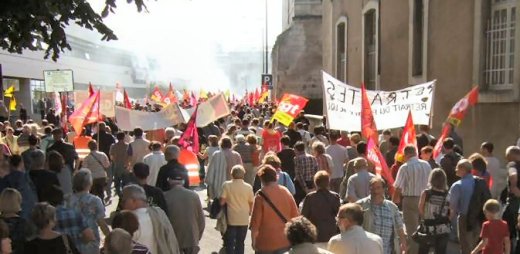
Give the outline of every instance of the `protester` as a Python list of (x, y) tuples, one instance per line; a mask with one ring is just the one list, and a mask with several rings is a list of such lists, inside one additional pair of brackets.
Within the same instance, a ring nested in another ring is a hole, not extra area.
[(149, 185), (148, 182), (149, 173), (150, 171), (148, 165), (139, 161), (138, 163), (134, 164), (133, 171), (136, 181), (135, 183), (142, 187), (145, 191), (145, 192), (149, 206), (156, 206), (160, 208), (168, 215), (168, 210), (165, 198), (162, 190), (154, 186)]
[(335, 216), (339, 209), (341, 202), (338, 194), (329, 190), (330, 175), (326, 171), (320, 170), (314, 175), (314, 183), (317, 190), (307, 194), (303, 202), (301, 214), (311, 221), (316, 227), (318, 231), (317, 238), (317, 242), (327, 242), (330, 238), (338, 233), (338, 229), (336, 225)]
[(227, 137), (223, 137), (220, 141), (220, 150), (214, 153), (212, 159), (209, 164), (207, 174), (205, 179), (208, 186), (208, 195), (211, 200), (216, 198), (220, 198), (220, 196), (222, 189), (222, 184), (226, 181), (231, 179), (231, 169), (236, 165), (242, 165), (242, 160), (240, 154), (235, 151), (231, 150), (232, 146), (231, 139)]
[(507, 171), (500, 168), (500, 161), (493, 155), (494, 147), (493, 143), (489, 142), (484, 142), (481, 144), (480, 151), (481, 155), (484, 156), (487, 163), (487, 172), (489, 172), (492, 182), (490, 190), (493, 199), (499, 199), (502, 192), (507, 186)]
[[(9, 163), (2, 153), (0, 153), (0, 172), (2, 164), (6, 164), (10, 163), (12, 166), (7, 175), (5, 175), (1, 181), (4, 188), (13, 188), (20, 192), (22, 196), (21, 209), (20, 214), (24, 219), (29, 220), (31, 216), (32, 210), (34, 206), (38, 201), (38, 197), (37, 195), (36, 188), (34, 185), (28, 172), (25, 171), (20, 164), (22, 164), (21, 157), (16, 155), (11, 156)], [(15, 166), (15, 162), (17, 163)]]
[(296, 193), (294, 197), (297, 204), (299, 204), (307, 194), (307, 193), (311, 192), (314, 187), (313, 178), (317, 171), (319, 170), (317, 161), (315, 157), (305, 152), (305, 146), (303, 142), (297, 142), (294, 147), (296, 155), (294, 159), (295, 163), (295, 183)]
[(324, 250), (317, 247), (313, 244), (317, 238), (317, 229), (309, 220), (302, 216), (299, 216), (292, 219), (286, 224), (284, 232), (291, 245), (291, 249), (285, 253), (292, 254), (328, 254), (331, 252)]
[[(417, 152), (415, 146), (411, 145), (407, 145), (404, 150), (405, 163), (400, 168), (394, 183), (395, 191), (393, 197), (393, 202), (397, 204), (402, 204), (403, 217), (406, 228), (412, 230), (416, 229), (419, 223), (419, 212), (418, 210), (421, 193), (427, 188), (429, 176), (431, 171), (430, 165), (426, 162), (417, 158)], [(418, 253), (418, 245), (410, 238), (411, 234), (408, 234), (408, 245), (410, 253)]]
[(348, 155), (346, 147), (341, 145), (337, 142), (340, 137), (339, 132), (335, 131), (331, 131), (330, 136), (330, 145), (326, 147), (326, 153), (332, 158), (333, 166), (331, 176), (331, 181), (330, 186), (332, 191), (339, 193), (341, 182), (343, 178), (345, 172), (344, 167), (349, 161)]
[(436, 169), (432, 170), (429, 177), (429, 188), (422, 192), (419, 203), (419, 213), (420, 217), (424, 222), (424, 224), (430, 234), (431, 239), (430, 244), (422, 243), (419, 244), (419, 254), (428, 254), (431, 248), (433, 247), (436, 254), (442, 254), (446, 253), (450, 230), (449, 208), (447, 178), (444, 171), (437, 167)]
[(120, 132), (116, 134), (117, 142), (110, 146), (109, 155), (112, 163), (113, 177), (114, 186), (116, 195), (120, 196), (122, 188), (122, 179), (124, 174), (127, 173), (127, 169), (130, 162), (130, 157), (128, 154), (129, 148), (129, 144), (125, 142), (125, 133)]
[(82, 215), (88, 227), (94, 232), (95, 240), (87, 243), (83, 242), (77, 246), (82, 254), (98, 253), (99, 251), (101, 238), (99, 232), (100, 228), (105, 236), (109, 234), (109, 229), (104, 219), (105, 215), (105, 208), (101, 199), (97, 196), (90, 194), (89, 192), (93, 184), (92, 175), (88, 169), (80, 169), (73, 177), (73, 187), (74, 193), (68, 201), (67, 206), (73, 208)]
[(356, 173), (349, 178), (347, 184), (346, 193), (344, 196), (343, 200), (353, 203), (370, 195), (370, 187), (369, 182), (375, 175), (367, 171), (368, 165), (366, 159), (362, 158), (356, 158), (353, 162), (353, 166), (356, 171)]
[(343, 188), (345, 188), (349, 178), (354, 174), (356, 173), (354, 166), (354, 164), (353, 159), (359, 157), (363, 158), (367, 161), (368, 165), (368, 172), (375, 174), (375, 167), (374, 163), (370, 160), (368, 160), (367, 153), (367, 145), (364, 141), (360, 141), (356, 143), (356, 156), (354, 157), (349, 157), (350, 159), (346, 166), (346, 171), (341, 183), (340, 188), (340, 193), (344, 192), (343, 191)]
[(30, 157), (32, 152), (38, 149), (37, 145), (38, 143), (38, 139), (36, 136), (32, 135), (31, 134), (28, 138), (28, 140), (29, 148), (25, 150), (25, 151), (21, 153), (21, 157), (23, 158), (23, 161), (25, 168), (31, 168), (31, 159)]
[(392, 136), (391, 130), (387, 129), (384, 129), (386, 130), (383, 130), (382, 134), (379, 135), (379, 143), (380, 141), (379, 148), (380, 150), (382, 155), (384, 155), (388, 152), (390, 144), (390, 142), (389, 140)]
[(428, 145), (423, 147), (422, 147), (420, 151), (420, 159), (421, 159), (428, 162), (429, 163), (431, 168), (433, 169), (439, 167), (439, 166), (433, 157), (433, 147)]
[[(123, 210), (115, 215), (112, 221), (112, 229), (116, 229), (120, 228), (124, 230), (129, 233), (132, 238), (135, 238), (134, 234), (140, 227), (138, 219), (136, 215), (132, 212), (127, 210)], [(152, 254), (147, 247), (133, 240), (132, 241), (132, 254)]]
[(383, 243), (381, 237), (369, 232), (366, 232), (361, 226), (363, 223), (363, 211), (361, 206), (357, 204), (346, 204), (341, 206), (336, 217), (337, 223), (341, 233), (332, 237), (328, 243), (328, 250), (336, 254), (346, 254), (344, 253), (353, 254), (383, 254)]
[(105, 240), (104, 247), (104, 254), (132, 254), (132, 237), (127, 231), (117, 228), (112, 231), (108, 235)]
[(63, 130), (60, 128), (55, 128), (52, 132), (54, 143), (49, 147), (48, 147), (46, 152), (55, 151), (61, 154), (65, 161), (65, 163), (68, 168), (72, 172), (76, 171), (80, 165), (79, 161), (79, 157), (73, 145), (69, 143), (64, 142), (63, 137)]
[(477, 176), (484, 179), (489, 188), (491, 188), (491, 177), (488, 171), (487, 170), (487, 162), (484, 157), (480, 154), (479, 153), (475, 153), (468, 157), (468, 160), (472, 163), (473, 169), (471, 172), (474, 176)]
[(148, 154), (143, 158), (143, 162), (148, 165), (150, 173), (147, 179), (147, 184), (151, 186), (156, 186), (158, 175), (160, 168), (166, 164), (167, 162), (165, 158), (164, 154), (161, 149), (162, 149), (162, 144), (156, 141), (152, 141), (150, 145), (150, 149), (152, 152)]
[(290, 143), (289, 147), (293, 147), (296, 142), (301, 141), (302, 141), (302, 137), (300, 133), (296, 130), (295, 129), (295, 123), (293, 122), (291, 122), (288, 127), (287, 131), (286, 131), (282, 134), (285, 135), (289, 137), (290, 139)]
[(167, 176), (172, 174), (172, 172), (176, 172), (182, 174), (184, 177), (184, 187), (189, 189), (190, 184), (188, 176), (188, 172), (184, 165), (180, 164), (178, 161), (180, 150), (179, 146), (173, 145), (168, 145), (165, 149), (165, 158), (167, 163), (159, 169), (159, 174), (158, 172), (156, 187), (160, 188), (163, 191), (169, 191), (170, 187)]
[(9, 236), (10, 233), (8, 227), (4, 222), (0, 221), (0, 253), (3, 254), (9, 254), (13, 253), (12, 246), (12, 242)]
[[(80, 253), (76, 247), (72, 239), (67, 235), (63, 235), (53, 230), (56, 224), (55, 214), (55, 208), (47, 203), (38, 203), (34, 208), (32, 215), (32, 221), (35, 225), (38, 231), (37, 238), (27, 242), (24, 247), (24, 253), (45, 254), (49, 253), (62, 254), (78, 254)], [(99, 247), (93, 252), (81, 252), (82, 253), (99, 253)]]
[(482, 254), (506, 253), (510, 253), (511, 249), (510, 248), (511, 246), (507, 222), (500, 219), (500, 204), (497, 200), (491, 199), (485, 203), (483, 208), (487, 221), (483, 223), (482, 228), (480, 235), (481, 239), (482, 239), (479, 243), (471, 253), (475, 254), (479, 253), (480, 250)]
[(281, 162), (281, 167), (282, 171), (288, 173), (292, 180), (295, 176), (295, 169), (294, 160), (295, 154), (294, 150), (291, 146), (290, 148), (291, 141), (289, 137), (284, 135), (281, 139), (282, 149), (281, 151), (276, 154), (279, 158)]
[[(508, 224), (511, 239), (517, 239), (517, 223), (518, 213), (520, 205), (520, 182), (518, 178), (520, 171), (520, 147), (515, 146), (511, 146), (506, 149), (505, 155), (508, 162), (506, 166), (508, 174), (508, 178), (507, 201), (505, 209), (503, 213), (503, 218)], [(513, 240), (511, 250), (516, 251), (518, 243)]]
[(456, 171), (456, 166), (459, 160), (463, 157), (454, 150), (455, 144), (452, 138), (446, 138), (443, 142), (442, 147), (444, 155), (440, 161), (440, 167), (446, 172), (448, 182), (448, 186), (452, 186), (453, 183), (459, 179), (456, 174), (455, 169)]
[(99, 151), (104, 153), (107, 157), (110, 155), (110, 147), (117, 141), (113, 138), (115, 137), (109, 133), (107, 133), (107, 127), (105, 122), (99, 122), (98, 125), (98, 132), (92, 136), (92, 139), (98, 141), (99, 143)]
[(312, 146), (313, 156), (315, 157), (318, 164), (318, 168), (319, 170), (323, 170), (330, 174), (331, 174), (333, 169), (334, 169), (334, 164), (332, 160), (331, 156), (325, 153), (325, 145), (321, 142), (317, 141), (315, 142), (314, 142)]
[(299, 215), (296, 205), (292, 196), (286, 188), (278, 185), (276, 177), (276, 171), (272, 166), (266, 165), (260, 168), (258, 174), (262, 182), (262, 188), (257, 194), (254, 199), (253, 208), (251, 215), (250, 225), (253, 249), (259, 253), (267, 252), (270, 253), (281, 253), (288, 250), (290, 245), (283, 232), (287, 221)]
[(262, 150), (264, 154), (270, 151), (277, 152), (281, 151), (281, 145), (280, 140), (282, 136), (282, 134), (274, 129), (274, 125), (272, 122), (268, 122), (268, 123), (265, 127), (262, 135), (262, 139), (263, 143), (262, 146)]
[(452, 217), (457, 216), (457, 227), (461, 253), (466, 254), (471, 252), (477, 244), (481, 227), (481, 222), (475, 219), (479, 219), (469, 215), (475, 210), (482, 211), (483, 204), (485, 203), (479, 204), (473, 200), (476, 193), (487, 191), (487, 196), (490, 197), (489, 190), (483, 180), (482, 181), (483, 185), (479, 184), (478, 178), (473, 177), (471, 171), (473, 168), (472, 164), (466, 159), (462, 159), (457, 163), (456, 170), (457, 176), (462, 179), (455, 182), (450, 188), (449, 193), (450, 216)]
[(232, 147), (233, 151), (237, 152), (240, 156), (242, 160), (243, 166), (246, 171), (245, 178), (244, 176), (244, 181), (251, 185), (253, 184), (256, 173), (253, 163), (252, 159), (256, 146), (252, 146), (246, 142), (245, 136), (241, 134), (235, 135), (236, 144)]
[(15, 189), (11, 188), (6, 188), (1, 192), (0, 197), (0, 211), (1, 215), (0, 220), (8, 226), (9, 232), (8, 236), (11, 241), (12, 249), (12, 253), (17, 254), (24, 254), (24, 244), (27, 239), (32, 236), (32, 232), (30, 230), (29, 222), (25, 219), (19, 216), (18, 214), (21, 210), (21, 206), (22, 198), (21, 194)]
[(198, 195), (194, 192), (183, 187), (185, 179), (183, 172), (173, 171), (169, 171), (166, 176), (171, 187), (164, 195), (168, 209), (167, 215), (171, 223), (177, 239), (181, 253), (186, 254), (195, 254), (200, 251), (199, 242), (203, 234), (205, 226), (205, 219), (200, 200)]
[(131, 156), (130, 161), (130, 165), (132, 168), (134, 164), (138, 162), (142, 162), (145, 155), (146, 155), (150, 152), (149, 148), (150, 142), (143, 137), (144, 132), (143, 131), (140, 127), (138, 127), (133, 130), (134, 137), (134, 141), (132, 141), (129, 145), (128, 154)]
[(73, 208), (65, 206), (64, 201), (64, 193), (58, 187), (54, 186), (45, 193), (49, 198), (49, 203), (56, 208), (56, 223), (55, 230), (62, 234), (68, 235), (72, 240), (76, 246), (96, 240), (93, 230), (90, 228), (88, 226), (82, 215)]
[(400, 141), (399, 138), (393, 136), (388, 139), (388, 150), (385, 154), (385, 159), (388, 166), (389, 167), (390, 167), (394, 164), (395, 160), (395, 156), (397, 152), (397, 150), (399, 146)]
[(38, 198), (40, 202), (48, 201), (46, 196), (42, 194), (48, 189), (52, 187), (53, 185), (60, 186), (59, 179), (55, 173), (45, 169), (45, 156), (42, 151), (36, 150), (31, 153), (31, 159), (32, 161), (30, 170), (29, 175), (31, 179), (34, 184)]
[(123, 209), (132, 211), (137, 216), (140, 226), (133, 239), (149, 248), (151, 253), (172, 254), (176, 254), (180, 253), (179, 245), (174, 231), (170, 222), (163, 210), (157, 207), (150, 207), (148, 204), (146, 195), (144, 189), (137, 185), (130, 184), (123, 188), (122, 197), (122, 205)]
[(72, 178), (71, 171), (66, 168), (64, 160), (62, 156), (58, 152), (54, 151), (50, 151), (47, 155), (47, 159), (46, 161), (48, 169), (56, 174), (59, 182), (59, 186), (61, 186), (61, 190), (63, 191), (64, 195), (68, 196), (72, 194)]
[[(385, 183), (382, 177), (376, 176), (369, 181), (370, 187), (370, 195), (367, 197), (357, 201), (356, 203), (360, 205), (364, 211), (363, 217), (364, 217), (362, 225), (365, 230), (381, 237), (383, 242), (383, 250), (385, 254), (396, 253), (400, 253), (407, 250), (407, 240), (404, 228), (402, 216), (395, 204), (390, 201), (385, 199)], [(395, 240), (399, 238), (398, 245)]]
[(247, 228), (249, 221), (249, 214), (251, 213), (254, 199), (252, 188), (248, 183), (244, 182), (245, 171), (243, 167), (239, 165), (237, 165), (232, 168), (231, 173), (233, 179), (224, 183), (222, 187), (222, 194), (220, 198), (220, 202), (221, 206), (225, 206), (224, 211), (227, 215), (227, 228), (224, 235), (224, 245), (226, 249), (226, 253), (231, 253), (244, 254), (244, 242), (247, 232)]
[(103, 152), (99, 152), (97, 142), (94, 140), (88, 141), (88, 145), (90, 152), (83, 160), (83, 167), (90, 170), (93, 178), (93, 183), (91, 193), (99, 197), (102, 201), (107, 202), (109, 199), (105, 200), (105, 195), (104, 189), (107, 182), (107, 171), (110, 166), (110, 162), (107, 156)]

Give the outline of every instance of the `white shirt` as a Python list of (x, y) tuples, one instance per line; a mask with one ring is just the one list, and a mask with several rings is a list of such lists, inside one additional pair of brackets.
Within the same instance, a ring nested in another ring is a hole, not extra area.
[(507, 180), (508, 174), (507, 170), (503, 169), (500, 168), (500, 164), (499, 160), (495, 157), (485, 157), (485, 158), (487, 162), (487, 170), (489, 173), (491, 177), (493, 182), (491, 188), (491, 192), (492, 198), (497, 199), (498, 199), (500, 195), (504, 188), (506, 188), (507, 184)]
[(422, 191), (426, 189), (428, 185), (428, 181), (431, 170), (429, 163), (416, 157), (412, 157), (405, 163), (400, 167), (393, 187), (400, 188), (402, 191), (402, 196), (418, 197), (421, 195)]
[(133, 213), (137, 216), (139, 223), (139, 227), (137, 231), (133, 234), (133, 240), (144, 245), (149, 249), (151, 253), (158, 253), (157, 243), (154, 238), (154, 234), (153, 227), (150, 215), (147, 211), (147, 208), (140, 208), (133, 211)]
[(165, 159), (164, 154), (162, 151), (152, 151), (154, 152), (148, 154), (143, 158), (143, 162), (149, 166), (149, 175), (147, 179), (147, 184), (152, 186), (156, 186), (157, 176), (158, 178), (158, 173), (160, 168), (167, 163)]
[(338, 144), (334, 144), (326, 147), (326, 154), (330, 155), (332, 157), (333, 165), (331, 179), (342, 178), (344, 175), (344, 168), (343, 164), (349, 159), (348, 157), (347, 150), (346, 148)]
[(328, 245), (328, 250), (336, 254), (383, 254), (383, 243), (381, 237), (372, 233), (366, 231), (360, 226), (355, 225), (350, 229), (340, 234), (334, 236), (329, 240)]

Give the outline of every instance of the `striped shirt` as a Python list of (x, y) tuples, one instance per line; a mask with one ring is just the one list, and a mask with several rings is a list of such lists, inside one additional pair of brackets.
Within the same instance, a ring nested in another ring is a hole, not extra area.
[(417, 157), (412, 157), (405, 163), (400, 167), (394, 184), (394, 187), (401, 189), (403, 197), (404, 196), (418, 197), (421, 195), (422, 191), (426, 189), (428, 185), (428, 180), (431, 169), (430, 165), (426, 161), (418, 159)]

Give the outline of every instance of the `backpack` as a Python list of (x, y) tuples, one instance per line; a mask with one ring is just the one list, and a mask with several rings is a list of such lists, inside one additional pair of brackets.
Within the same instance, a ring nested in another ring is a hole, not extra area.
[(490, 191), (485, 180), (479, 177), (474, 177), (475, 183), (473, 193), (470, 199), (470, 205), (475, 209), (468, 209), (466, 217), (467, 223), (466, 230), (469, 231), (473, 230), (474, 225), (481, 225), (486, 219), (482, 208), (487, 200), (489, 200), (491, 197)]

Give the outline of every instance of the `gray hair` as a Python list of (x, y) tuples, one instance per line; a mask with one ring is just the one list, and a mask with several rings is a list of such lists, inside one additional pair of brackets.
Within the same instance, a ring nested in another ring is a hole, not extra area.
[(168, 145), (165, 150), (165, 158), (168, 162), (169, 161), (173, 159), (178, 159), (180, 151), (180, 149), (178, 146), (174, 145)]
[(31, 163), (31, 169), (40, 169), (44, 168), (45, 164), (45, 155), (42, 150), (36, 149), (30, 153)]
[(231, 176), (232, 174), (233, 179), (243, 179), (245, 175), (245, 170), (243, 166), (241, 165), (236, 165), (232, 167), (231, 172)]
[(457, 164), (456, 168), (459, 169), (465, 170), (468, 174), (469, 171), (470, 173), (473, 168), (473, 166), (469, 160), (465, 159), (461, 159)]
[(87, 190), (92, 186), (92, 175), (89, 169), (85, 168), (82, 168), (74, 175), (72, 181), (73, 189), (75, 192), (79, 192)]
[(120, 228), (116, 228), (111, 231), (105, 240), (105, 244), (104, 248), (107, 254), (132, 254), (132, 236), (125, 230)]
[(145, 192), (143, 188), (140, 186), (135, 184), (131, 184), (126, 186), (125, 186), (122, 191), (123, 195), (122, 193), (123, 198), (121, 199), (134, 199), (138, 200), (147, 201), (147, 197)]
[(417, 151), (415, 146), (413, 145), (407, 145), (404, 149), (404, 155), (407, 156), (417, 156)]

